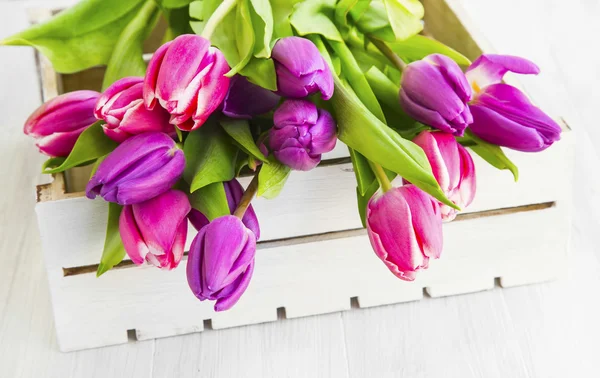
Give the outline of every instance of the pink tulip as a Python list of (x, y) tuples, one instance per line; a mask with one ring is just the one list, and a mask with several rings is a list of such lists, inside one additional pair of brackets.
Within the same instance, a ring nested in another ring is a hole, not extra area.
[(428, 267), (430, 257), (436, 259), (441, 255), (443, 242), (442, 223), (439, 206), (430, 196), (413, 185), (409, 184), (401, 187), (393, 188), (384, 193), (378, 192), (370, 199), (367, 209), (367, 228), (370, 241), (376, 254), (394, 275), (403, 280), (414, 281), (417, 272)]
[(170, 190), (147, 201), (132, 205), (128, 205), (123, 208), (120, 218), (119, 227), (120, 234), (126, 251), (128, 255), (134, 263), (140, 265), (145, 261), (157, 267), (168, 270), (177, 267), (184, 253), (184, 246), (187, 234), (187, 216), (192, 208), (185, 193), (177, 190)]
[[(455, 138), (450, 134), (442, 132), (437, 132), (423, 131), (412, 141), (423, 149), (431, 165), (434, 176), (447, 197), (462, 209), (472, 204), (476, 191), (476, 180), (475, 167), (471, 156), (467, 150), (455, 140)], [(458, 211), (440, 203), (441, 209), (442, 219), (448, 221), (454, 220)]]
[(117, 81), (107, 88), (97, 102), (94, 113), (96, 118), (104, 120), (106, 123), (103, 127), (106, 135), (117, 142), (120, 143), (131, 136), (150, 131), (159, 131), (174, 136), (176, 135), (175, 130), (173, 125), (169, 124), (169, 113), (160, 107), (156, 107), (151, 110), (146, 109), (143, 102), (143, 82), (145, 80), (141, 77), (126, 77)]
[(55, 157), (65, 157), (69, 155), (81, 133), (95, 122), (94, 111), (94, 106), (100, 94), (94, 91), (80, 90), (58, 96), (45, 103), (33, 112), (27, 120), (24, 126), (24, 133), (37, 139), (36, 145), (42, 153)]
[(161, 46), (155, 53), (150, 61), (144, 82), (143, 95), (145, 104), (148, 109), (154, 109), (157, 102), (171, 114), (170, 122), (185, 131), (193, 130), (201, 126), (220, 105), (226, 96), (229, 86), (230, 79), (224, 75), (229, 71), (229, 67), (222, 52), (215, 47), (211, 47), (209, 41), (197, 35), (182, 35), (171, 41)]

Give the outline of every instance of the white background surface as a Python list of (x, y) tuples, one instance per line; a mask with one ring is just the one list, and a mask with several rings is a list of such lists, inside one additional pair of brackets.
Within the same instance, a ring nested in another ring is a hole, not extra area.
[[(460, 0), (473, 20), (497, 51), (528, 57), (542, 68), (540, 77), (521, 79), (528, 92), (544, 110), (555, 116), (564, 116), (577, 133), (578, 144), (575, 177), (575, 211), (572, 260), (565, 268), (568, 278), (552, 283), (395, 305), (170, 338), (65, 354), (57, 352), (50, 303), (34, 211), (34, 185), (40, 182), (39, 167), (43, 159), (22, 132), (23, 120), (39, 105), (40, 95), (32, 49), (0, 47), (0, 200), (0, 377), (412, 377), (599, 377), (597, 361), (600, 352), (600, 243), (597, 235), (600, 229), (599, 197), (600, 183), (597, 113), (600, 108), (599, 84), (600, 58), (598, 51), (600, 4), (592, 0), (503, 0)], [(0, 2), (0, 38), (26, 27), (24, 2)], [(47, 6), (57, 2), (35, 2)]]

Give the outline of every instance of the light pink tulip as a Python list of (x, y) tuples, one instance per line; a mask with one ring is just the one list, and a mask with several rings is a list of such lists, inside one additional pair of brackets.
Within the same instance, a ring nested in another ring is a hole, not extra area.
[(97, 91), (81, 90), (59, 95), (45, 103), (33, 112), (27, 120), (24, 126), (24, 133), (35, 138), (37, 146), (42, 153), (55, 157), (65, 157), (69, 155), (81, 133), (95, 122), (94, 111), (95, 104), (100, 95)]
[(128, 205), (123, 208), (120, 218), (119, 227), (120, 234), (126, 251), (128, 255), (134, 263), (140, 265), (145, 261), (157, 267), (168, 270), (177, 267), (184, 253), (184, 246), (187, 234), (187, 216), (192, 208), (185, 193), (177, 190), (170, 190), (147, 201), (132, 205)]
[(148, 109), (153, 109), (157, 102), (171, 114), (170, 122), (185, 131), (193, 130), (201, 126), (220, 105), (226, 96), (229, 87), (230, 79), (224, 76), (230, 69), (221, 51), (211, 46), (209, 41), (197, 35), (181, 35), (172, 41), (165, 44), (156, 51), (149, 63), (144, 82), (143, 95), (145, 104)]
[(384, 193), (378, 192), (370, 199), (367, 209), (367, 228), (370, 241), (376, 254), (394, 275), (403, 280), (411, 281), (415, 279), (417, 271), (428, 268), (430, 258), (436, 259), (440, 257), (443, 243), (442, 222), (438, 204), (430, 196), (413, 185), (409, 184), (401, 187), (393, 188)]
[[(423, 131), (412, 141), (421, 147), (424, 151), (432, 168), (434, 176), (447, 197), (457, 205), (463, 209), (471, 204), (475, 196), (476, 190), (476, 180), (475, 167), (471, 156), (465, 147), (459, 144), (451, 134), (440, 132)], [(441, 209), (442, 219), (446, 221), (451, 221), (456, 217), (457, 211), (449, 206), (440, 203)]]
[(117, 81), (107, 88), (97, 102), (94, 113), (96, 118), (104, 120), (106, 123), (103, 127), (106, 135), (117, 142), (120, 143), (132, 136), (150, 131), (157, 131), (166, 133), (173, 137), (176, 135), (174, 126), (169, 123), (169, 113), (160, 107), (149, 110), (144, 106), (143, 99), (143, 83), (144, 79), (141, 77), (126, 77)]

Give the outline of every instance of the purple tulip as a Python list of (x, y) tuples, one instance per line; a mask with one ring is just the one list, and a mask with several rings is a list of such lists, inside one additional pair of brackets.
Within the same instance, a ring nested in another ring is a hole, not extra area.
[(463, 135), (465, 129), (473, 120), (471, 113), (467, 104), (471, 97), (472, 91), (464, 74), (460, 68), (452, 59), (440, 54), (432, 54), (419, 61), (409, 64), (404, 70), (401, 81), (400, 98), (400, 103), (405, 112), (416, 120), (445, 132), (459, 136)]
[(272, 57), (275, 61), (278, 86), (278, 93), (285, 97), (296, 98), (302, 98), (320, 92), (323, 99), (327, 100), (331, 98), (334, 90), (333, 77), (328, 64), (320, 54), (318, 49), (310, 40), (299, 37), (286, 37), (277, 41), (272, 51)]
[(411, 184), (391, 189), (384, 193), (378, 192), (370, 199), (367, 209), (367, 226), (370, 242), (376, 254), (394, 275), (403, 280), (414, 281), (417, 272), (428, 267), (430, 257), (436, 259), (440, 257), (443, 243), (442, 222), (438, 204), (430, 196)]
[(97, 102), (94, 113), (96, 118), (104, 120), (107, 123), (103, 126), (105, 134), (116, 142), (120, 143), (132, 136), (146, 132), (153, 131), (159, 131), (171, 135), (172, 137), (176, 135), (175, 130), (173, 125), (169, 124), (169, 113), (160, 107), (156, 107), (152, 110), (148, 110), (144, 105), (143, 100), (143, 83), (144, 79), (141, 77), (126, 77), (117, 81), (107, 88)]
[(256, 251), (256, 236), (250, 229), (246, 228), (240, 219), (231, 215), (227, 215), (214, 220), (200, 230), (191, 245), (188, 257), (186, 273), (189, 286), (195, 296), (201, 300), (217, 300), (214, 307), (215, 311), (222, 311), (227, 310), (234, 306), (248, 287), (254, 267), (254, 259)]
[(223, 103), (223, 113), (229, 117), (241, 119), (250, 119), (255, 116), (266, 113), (274, 109), (279, 104), (280, 96), (270, 91), (248, 81), (244, 76), (236, 75), (231, 80), (229, 89)]
[[(423, 149), (431, 166), (434, 176), (447, 197), (457, 205), (462, 208), (469, 206), (472, 202), (475, 196), (476, 190), (476, 179), (474, 163), (470, 154), (463, 146), (459, 144), (451, 134), (440, 132), (423, 131), (412, 141)], [(441, 212), (442, 220), (451, 221), (456, 217), (457, 211), (449, 206), (439, 203)]]
[(211, 47), (209, 41), (199, 36), (186, 34), (182, 35), (163, 45), (156, 51), (149, 63), (144, 82), (143, 95), (146, 107), (153, 109), (157, 102), (171, 114), (170, 122), (185, 131), (193, 130), (201, 126), (208, 118), (221, 104), (228, 90), (230, 79), (224, 75), (229, 71), (229, 67), (222, 52), (215, 47)]
[(42, 153), (54, 157), (65, 157), (69, 155), (81, 133), (96, 121), (94, 114), (94, 106), (100, 95), (97, 91), (81, 90), (59, 95), (45, 103), (34, 111), (26, 121), (24, 127), (24, 133), (37, 139), (36, 145)]
[(560, 139), (561, 128), (558, 124), (542, 111), (531, 103), (523, 93), (516, 88), (501, 82), (505, 73), (510, 71), (521, 74), (539, 74), (539, 69), (534, 63), (519, 57), (503, 55), (488, 54), (480, 56), (468, 69), (466, 75), (476, 94), (470, 104), (473, 117), (473, 122), (470, 127), (474, 134), (488, 142), (516, 150), (527, 152), (535, 152), (544, 150)]
[(91, 199), (99, 195), (107, 201), (125, 205), (135, 204), (146, 201), (167, 191), (178, 181), (183, 172), (185, 164), (184, 154), (167, 134), (157, 132), (150, 132), (131, 137), (121, 144), (100, 163), (97, 170), (88, 183), (86, 189), (86, 196)]
[(184, 254), (184, 247), (187, 235), (187, 216), (191, 208), (189, 201), (185, 193), (177, 190), (169, 190), (147, 201), (136, 204), (124, 206), (119, 221), (119, 230), (126, 252), (134, 263), (140, 265), (145, 261), (157, 267), (168, 270), (176, 268)]
[[(241, 184), (235, 179), (227, 182), (223, 182), (224, 187), (230, 212), (230, 214), (233, 214), (237, 207), (243, 195), (244, 190)], [(253, 205), (249, 205), (242, 219), (243, 224), (255, 234), (257, 241), (260, 237), (260, 229), (258, 219), (252, 206)], [(199, 230), (208, 224), (210, 224), (208, 218), (198, 210), (192, 209), (189, 216), (190, 221), (196, 230)]]
[(274, 112), (274, 127), (270, 130), (269, 139), (270, 147), (276, 158), (284, 164), (296, 170), (308, 171), (314, 168), (321, 161), (321, 154), (331, 151), (336, 145), (336, 123), (332, 116), (326, 111), (318, 108), (312, 102), (305, 100), (287, 100)]

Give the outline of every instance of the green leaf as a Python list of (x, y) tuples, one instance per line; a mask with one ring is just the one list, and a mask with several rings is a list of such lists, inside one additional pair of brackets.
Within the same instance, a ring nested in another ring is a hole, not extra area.
[(518, 182), (519, 174), (518, 167), (508, 158), (499, 146), (486, 142), (474, 135), (471, 130), (467, 129), (464, 137), (456, 139), (463, 144), (465, 144), (478, 155), (491, 165), (500, 170), (509, 170), (513, 175), (515, 182)]
[(62, 172), (70, 168), (91, 163), (97, 159), (111, 152), (117, 147), (117, 143), (112, 140), (105, 135), (102, 128), (103, 121), (97, 121), (83, 132), (79, 137), (73, 149), (69, 155), (59, 166), (48, 169), (44, 169), (42, 173), (47, 174)]
[(190, 4), (193, 0), (155, 0), (164, 8), (170, 9), (173, 8), (179, 8), (184, 7)]
[(291, 14), (290, 21), (295, 30), (302, 36), (310, 34), (320, 34), (324, 37), (329, 40), (341, 42), (343, 40), (337, 28), (330, 17), (333, 17), (335, 0), (305, 0), (295, 6), (293, 13)]
[(295, 35), (294, 34), (291, 25), (290, 20), (290, 16), (293, 11), (295, 5), (304, 0), (270, 0), (271, 5), (273, 14), (274, 32), (274, 38), (281, 38)]
[(251, 4), (250, 11), (253, 29), (255, 36), (254, 56), (260, 58), (269, 58), (271, 55), (271, 47), (270, 45), (273, 34), (273, 15), (271, 6), (268, 0), (250, 0)]
[(165, 43), (172, 40), (181, 35), (186, 34), (194, 34), (190, 24), (189, 6), (171, 9), (163, 9), (163, 13), (167, 21), (168, 27), (166, 31), (162, 42)]
[(123, 206), (110, 202), (108, 204), (108, 219), (104, 247), (99, 265), (97, 271), (96, 276), (99, 277), (106, 272), (122, 261), (126, 254), (119, 231), (119, 219)]
[(248, 63), (252, 57), (255, 44), (255, 36), (249, 9), (250, 7), (249, 0), (240, 0), (237, 7), (235, 26), (235, 38), (228, 36), (235, 40), (239, 59), (234, 63), (229, 62), (234, 67), (225, 76), (231, 77), (242, 70)]
[(230, 211), (225, 190), (222, 182), (217, 182), (205, 186), (188, 195), (192, 207), (202, 213), (211, 221), (219, 217), (230, 214)]
[(372, 1), (365, 11), (361, 15), (359, 19), (352, 17), (358, 20), (356, 23), (357, 28), (363, 33), (372, 35), (380, 39), (388, 42), (392, 42), (396, 40), (396, 37), (391, 27), (387, 12), (384, 3), (381, 1)]
[(257, 196), (266, 198), (267, 199), (272, 199), (278, 196), (283, 188), (291, 171), (291, 169), (281, 163), (271, 155), (269, 158), (269, 164), (263, 164), (258, 175), (258, 187)]
[(403, 41), (392, 42), (387, 45), (401, 58), (405, 61), (410, 62), (420, 60), (431, 54), (437, 53), (445, 55), (454, 60), (457, 64), (465, 66), (470, 65), (470, 60), (460, 53), (438, 41), (428, 37), (420, 35), (416, 35)]
[(378, 68), (373, 66), (365, 75), (366, 78), (370, 86), (378, 99), (383, 103), (392, 108), (399, 108), (399, 92), (400, 88), (396, 85), (382, 72)]
[(219, 122), (227, 134), (237, 142), (243, 151), (257, 159), (267, 163), (268, 159), (261, 152), (253, 138), (248, 121), (243, 119), (235, 119), (222, 117)]
[(147, 0), (135, 16), (122, 32), (115, 46), (107, 67), (103, 81), (102, 88), (105, 89), (119, 79), (129, 76), (144, 76), (146, 71), (146, 64), (143, 59), (143, 44), (156, 25), (160, 15), (160, 11), (154, 0)]
[(0, 41), (0, 45), (26, 45), (34, 47), (46, 56), (52, 63), (55, 70), (62, 73), (70, 73), (80, 71), (94, 66), (103, 65), (109, 62), (114, 48), (122, 32), (138, 12), (145, 0), (86, 0), (58, 14), (46, 22), (33, 26), (26, 30)]
[(396, 40), (405, 40), (421, 32), (423, 28), (421, 21), (424, 15), (424, 8), (419, 0), (383, 0), (390, 24), (396, 38)]
[(184, 144), (184, 152), (186, 160), (186, 166), (184, 172), (184, 178), (190, 185), (190, 191), (193, 192), (207, 185), (217, 182), (228, 181), (234, 178), (236, 161), (238, 150), (229, 137), (219, 125), (213, 119), (209, 119), (203, 126), (189, 134)]
[(373, 181), (377, 181), (375, 176), (371, 168), (368, 160), (362, 155), (356, 151), (348, 147), (354, 171), (356, 177), (358, 193), (364, 195)]
[(384, 124), (367, 109), (356, 96), (345, 88), (338, 78), (334, 76), (335, 90), (331, 101), (335, 110), (336, 117), (338, 124), (338, 138), (351, 148), (356, 150), (370, 160), (389, 170), (397, 173), (404, 178), (449, 206), (456, 207), (451, 201), (446, 198), (433, 175), (428, 161), (422, 149), (413, 143), (404, 139), (396, 132)]
[(240, 73), (253, 83), (271, 91), (277, 91), (277, 79), (274, 62), (272, 59), (268, 59), (252, 57), (248, 64), (244, 67)]
[(51, 157), (43, 163), (42, 168), (42, 173), (43, 173), (48, 170), (51, 169), (58, 167), (63, 164), (66, 159), (65, 157)]
[[(222, 2), (224, 0), (198, 0), (190, 3), (189, 8), (189, 16), (195, 20), (189, 23), (196, 34), (201, 34), (208, 20)], [(235, 15), (231, 11), (230, 13), (231, 17), (224, 19), (224, 22), (231, 21), (235, 19)], [(232, 27), (234, 26), (230, 23), (225, 26)], [(211, 40), (213, 43), (215, 42)]]

